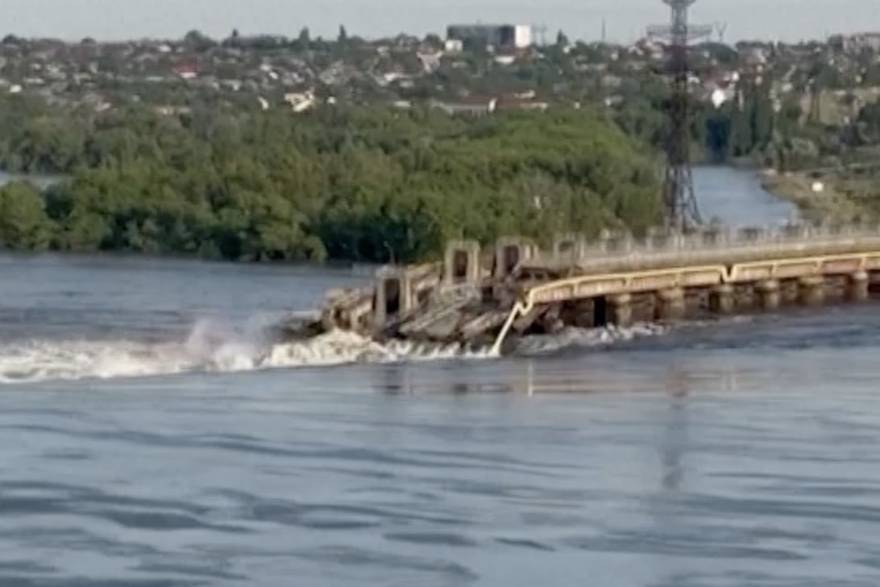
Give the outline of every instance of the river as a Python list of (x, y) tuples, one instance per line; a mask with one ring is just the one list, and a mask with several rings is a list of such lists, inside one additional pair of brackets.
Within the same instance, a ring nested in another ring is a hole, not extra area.
[[(694, 174), (694, 183), (702, 214), (707, 221), (717, 219), (730, 227), (774, 227), (797, 220), (798, 214), (796, 207), (791, 203), (775, 196), (764, 189), (757, 174), (747, 169), (718, 166), (696, 167)], [(731, 196), (731, 194), (749, 194), (747, 199)]]
[[(880, 400), (880, 307), (868, 304), (692, 325), (665, 331), (643, 327), (624, 332), (577, 332), (527, 345), (515, 357), (457, 356), (449, 349), (386, 348), (341, 335), (294, 346), (267, 340), (265, 327), (293, 310), (311, 310), (325, 289), (365, 280), (363, 271), (232, 265), (169, 260), (9, 255), (0, 257), (0, 583), (3, 587), (378, 586), (460, 586), (607, 585), (616, 587), (873, 586), (880, 582)], [(704, 168), (697, 173), (700, 187), (736, 179), (724, 209), (754, 211), (748, 222), (766, 219), (767, 195), (740, 172)]]

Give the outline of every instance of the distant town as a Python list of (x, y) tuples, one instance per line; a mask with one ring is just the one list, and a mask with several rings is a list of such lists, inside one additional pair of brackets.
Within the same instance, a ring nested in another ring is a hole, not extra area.
[[(76, 44), (49, 39), (25, 39), (10, 35), (0, 43), (0, 92), (38, 96), (59, 107), (85, 107), (101, 112), (133, 102), (147, 104), (168, 115), (184, 113), (194, 100), (226, 101), (264, 109), (282, 108), (298, 115), (321, 105), (338, 103), (379, 104), (405, 109), (421, 103), (454, 114), (486, 114), (505, 109), (545, 110), (556, 107), (576, 107), (589, 100), (613, 107), (642, 94), (645, 81), (663, 72), (664, 52), (661, 40), (647, 37), (629, 46), (571, 41), (562, 31), (548, 42), (540, 43), (532, 26), (511, 25), (449, 25), (446, 38), (406, 36), (368, 41), (348, 34), (343, 26), (334, 41), (313, 38), (305, 28), (296, 39), (273, 36), (244, 37), (233, 31), (227, 39), (213, 40), (195, 30), (179, 40), (145, 40), (105, 43), (86, 38)], [(744, 80), (768, 83), (776, 111), (797, 105), (805, 117), (812, 116), (826, 124), (845, 125), (857, 117), (862, 107), (880, 97), (880, 33), (867, 33), (793, 45), (767, 42), (741, 42), (732, 47), (715, 40), (694, 46), (695, 73), (691, 84), (698, 99), (717, 108), (736, 99)]]

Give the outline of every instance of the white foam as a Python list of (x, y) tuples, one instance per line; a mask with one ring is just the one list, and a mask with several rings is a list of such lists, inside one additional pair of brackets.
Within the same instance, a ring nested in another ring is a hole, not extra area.
[[(127, 340), (45, 340), (0, 344), (0, 384), (26, 383), (59, 380), (106, 379), (172, 375), (183, 373), (222, 373), (332, 366), (360, 363), (414, 362), (459, 359), (471, 360), (496, 358), (489, 349), (469, 349), (457, 344), (446, 345), (403, 341), (378, 342), (351, 332), (335, 331), (305, 340), (280, 343), (270, 338), (271, 327), (264, 321), (256, 321), (239, 329), (211, 321), (203, 321), (194, 326), (188, 336), (179, 342), (150, 343)], [(519, 342), (515, 354), (522, 356), (543, 356), (569, 348), (592, 348), (664, 333), (666, 329), (661, 326), (646, 324), (624, 329), (614, 327), (590, 330), (569, 328), (557, 335), (528, 337)]]
[(570, 348), (590, 348), (601, 347), (645, 337), (662, 335), (668, 331), (668, 327), (657, 324), (645, 323), (626, 328), (611, 326), (603, 328), (588, 329), (569, 327), (554, 335), (543, 335), (526, 337), (519, 341), (516, 347), (516, 354), (528, 356), (538, 356), (552, 354)]
[(266, 329), (247, 329), (243, 332), (210, 322), (200, 322), (184, 341), (154, 344), (124, 340), (98, 341), (33, 341), (0, 345), (0, 383), (28, 383), (57, 380), (106, 379), (170, 375), (192, 372), (240, 372), (271, 369), (285, 369), (316, 366), (332, 366), (357, 363), (399, 362), (450, 359), (479, 359), (492, 357), (488, 351), (470, 351), (458, 345), (435, 345), (398, 341), (382, 344), (351, 332), (336, 331), (302, 341), (280, 343), (268, 340)]

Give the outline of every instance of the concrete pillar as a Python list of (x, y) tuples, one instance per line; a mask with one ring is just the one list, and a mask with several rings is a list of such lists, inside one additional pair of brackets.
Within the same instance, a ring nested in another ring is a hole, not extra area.
[(444, 265), (444, 281), (445, 285), (468, 284), (475, 284), (479, 282), (481, 276), (480, 257), (480, 244), (475, 241), (453, 241), (447, 246)]
[(627, 327), (631, 325), (633, 320), (632, 297), (630, 294), (621, 294), (608, 297), (609, 321), (619, 327)]
[(535, 246), (526, 239), (518, 237), (505, 237), (498, 240), (495, 247), (495, 266), (494, 277), (497, 279), (503, 279), (520, 263), (530, 259), (534, 256), (535, 250)]
[(786, 282), (781, 283), (781, 297), (782, 303), (788, 305), (797, 304), (800, 298), (799, 286), (796, 280)]
[(681, 288), (671, 288), (673, 289), (662, 290), (657, 292), (657, 318), (666, 321), (673, 321), (680, 320), (684, 317), (686, 309), (685, 296), (685, 291)]
[(375, 331), (381, 331), (385, 329), (388, 320), (387, 309), (387, 296), (385, 280), (380, 278), (376, 282), (374, 306), (373, 319), (373, 327)]
[[(377, 272), (374, 317), (374, 328), (379, 331), (385, 328), (390, 320), (403, 316), (410, 312), (414, 306), (414, 299), (411, 275), (404, 268), (392, 267), (384, 267)], [(397, 307), (389, 312), (389, 304)]]
[(575, 260), (581, 258), (586, 247), (585, 240), (583, 236), (579, 234), (568, 234), (564, 235), (559, 235), (554, 239), (553, 248), (553, 255), (558, 260)]
[(712, 312), (720, 314), (732, 314), (735, 310), (735, 291), (733, 286), (728, 284), (724, 284), (713, 287), (710, 293), (710, 308)]
[(752, 227), (747, 228), (744, 228), (739, 231), (737, 236), (739, 241), (744, 242), (759, 242), (766, 234), (764, 228)]
[(868, 273), (864, 271), (860, 271), (850, 275), (847, 287), (847, 296), (850, 301), (856, 302), (860, 302), (868, 300), (870, 296), (870, 277)]
[(546, 334), (557, 334), (565, 328), (565, 323), (561, 315), (561, 306), (552, 306), (544, 315), (541, 319), (541, 326)]
[(778, 309), (781, 304), (781, 294), (779, 281), (775, 280), (765, 280), (756, 284), (755, 289), (758, 303), (763, 310), (772, 311)]
[(579, 300), (570, 302), (563, 304), (561, 318), (566, 325), (572, 325), (581, 328), (593, 328), (596, 324), (596, 304), (591, 298), (587, 300)]
[(625, 233), (608, 233), (602, 237), (600, 243), (604, 252), (608, 252), (623, 253), (632, 251), (635, 247), (635, 240), (631, 234)]
[(800, 299), (801, 303), (807, 306), (817, 306), (823, 304), (825, 299), (824, 278), (819, 276), (800, 278), (799, 283)]

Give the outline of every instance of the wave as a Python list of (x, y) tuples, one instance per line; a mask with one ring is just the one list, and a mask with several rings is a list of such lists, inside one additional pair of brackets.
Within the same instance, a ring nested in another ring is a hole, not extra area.
[(226, 373), (319, 366), (324, 367), (358, 363), (382, 363), (452, 359), (479, 359), (492, 357), (488, 350), (466, 348), (457, 344), (445, 345), (398, 341), (383, 344), (351, 332), (335, 331), (306, 340), (287, 342), (272, 340), (269, 329), (253, 329), (237, 330), (214, 322), (199, 322), (184, 341), (155, 343), (126, 340), (39, 340), (0, 344), (0, 384), (29, 383), (60, 380), (106, 379), (160, 376), (187, 373)]
[(554, 335), (542, 335), (525, 337), (519, 341), (515, 349), (517, 355), (532, 357), (550, 355), (572, 349), (585, 349), (609, 346), (642, 338), (666, 334), (669, 330), (668, 326), (649, 323), (644, 323), (625, 328), (613, 326), (589, 329), (569, 327)]
[[(196, 324), (184, 340), (177, 342), (151, 342), (128, 340), (38, 340), (0, 344), (0, 384), (33, 383), (48, 381), (153, 377), (190, 373), (232, 373), (262, 370), (336, 366), (361, 363), (397, 363), (460, 359), (471, 360), (496, 358), (488, 348), (471, 348), (458, 344), (442, 344), (407, 341), (378, 342), (352, 332), (336, 331), (299, 341), (278, 341), (271, 326), (262, 320), (238, 329), (213, 321), (203, 321)], [(655, 325), (645, 324), (629, 328), (578, 329), (569, 328), (556, 335), (527, 337), (520, 341), (514, 352), (518, 356), (534, 357), (557, 353), (568, 349), (604, 346), (666, 332), (666, 328)]]

